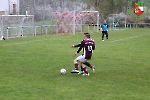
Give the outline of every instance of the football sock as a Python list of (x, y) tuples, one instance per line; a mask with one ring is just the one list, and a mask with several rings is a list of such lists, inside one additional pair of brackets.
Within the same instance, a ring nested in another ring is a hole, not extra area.
[(83, 70), (87, 75), (88, 73), (86, 66), (85, 68), (84, 66)]
[(93, 67), (90, 63), (90, 68), (92, 68)]
[(78, 63), (76, 63), (75, 65), (74, 63), (75, 70), (78, 70)]
[(81, 65), (81, 71), (83, 71), (83, 67)]
[(91, 68), (92, 68), (92, 65), (88, 62), (86, 62), (82, 63)]

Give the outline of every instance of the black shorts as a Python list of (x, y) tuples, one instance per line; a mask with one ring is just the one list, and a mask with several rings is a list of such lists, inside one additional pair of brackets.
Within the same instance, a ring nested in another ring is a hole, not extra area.
[(103, 34), (108, 34), (108, 32), (106, 31), (102, 31)]

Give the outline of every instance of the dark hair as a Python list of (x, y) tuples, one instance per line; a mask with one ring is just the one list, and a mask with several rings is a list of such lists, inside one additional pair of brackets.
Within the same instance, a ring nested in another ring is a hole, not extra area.
[(88, 33), (84, 33), (84, 37), (85, 36), (88, 38), (90, 38), (90, 34)]

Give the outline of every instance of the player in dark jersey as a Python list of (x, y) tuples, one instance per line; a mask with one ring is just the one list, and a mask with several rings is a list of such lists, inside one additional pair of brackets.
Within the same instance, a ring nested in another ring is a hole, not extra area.
[(106, 39), (108, 40), (108, 26), (106, 22), (106, 21), (105, 19), (102, 25), (101, 24), (102, 37), (102, 41), (104, 41), (104, 35), (106, 35)]
[(83, 54), (79, 56), (74, 60), (74, 64), (75, 70), (78, 69), (78, 60), (80, 62), (82, 67), (83, 67), (84, 74), (82, 75), (87, 76), (89, 75), (87, 68), (86, 70), (86, 67), (84, 63), (91, 59), (93, 50), (95, 50), (95, 44), (94, 40), (90, 39), (90, 34), (88, 33), (84, 33), (84, 38), (85, 40), (81, 42), (80, 48), (79, 48), (77, 52), (75, 52), (75, 55), (77, 55), (81, 50), (83, 47)]
[[(77, 45), (71, 45), (71, 48), (77, 48), (77, 47), (80, 47), (78, 50), (79, 53), (82, 48), (80, 46), (81, 46), (82, 43), (85, 39), (84, 39), (78, 44)], [(84, 62), (83, 64), (84, 64), (89, 67), (93, 70), (93, 73), (95, 71), (95, 66), (93, 66), (92, 64), (89, 63), (89, 62)], [(75, 69), (75, 70), (71, 71), (71, 73), (78, 73), (78, 74), (83, 74), (83, 69), (82, 66), (81, 66), (81, 71), (79, 71), (78, 69)], [(85, 33), (86, 34), (86, 33)], [(81, 64), (80, 64), (81, 65)]]

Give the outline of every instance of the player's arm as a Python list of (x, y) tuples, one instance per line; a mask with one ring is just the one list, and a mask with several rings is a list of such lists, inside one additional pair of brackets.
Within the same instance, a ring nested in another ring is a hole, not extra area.
[[(95, 50), (95, 42), (93, 42), (94, 44), (92, 46), (92, 50)], [(94, 41), (94, 40), (93, 39), (93, 41)]]
[(108, 23), (107, 25), (107, 29), (109, 27)]
[(79, 44), (75, 45), (71, 45), (71, 48), (76, 48), (81, 46), (80, 42)]
[(92, 49), (95, 50), (95, 45), (93, 45)]
[(82, 45), (80, 43), (76, 45), (74, 45), (74, 48), (79, 47)]
[(107, 30), (108, 32), (108, 27), (109, 27), (107, 23)]
[(81, 47), (73, 54), (76, 55), (82, 50), (82, 47)]
[(84, 40), (84, 39), (81, 41), (82, 42), (76, 45), (71, 45), (71, 48), (76, 48), (81, 46), (81, 44)]
[(83, 41), (85, 40), (83, 40), (80, 45), (80, 46), (76, 52), (75, 53), (76, 56), (82, 49), (83, 47)]
[(79, 49), (78, 48), (77, 53), (79, 53), (82, 49), (84, 46), (84, 38), (81, 42)]
[(102, 31), (103, 31), (102, 26), (101, 24), (100, 29)]
[(78, 54), (82, 49), (81, 45), (80, 47), (77, 51)]

